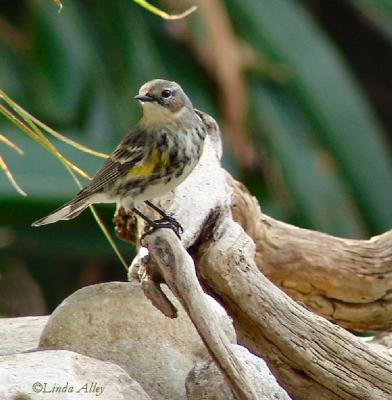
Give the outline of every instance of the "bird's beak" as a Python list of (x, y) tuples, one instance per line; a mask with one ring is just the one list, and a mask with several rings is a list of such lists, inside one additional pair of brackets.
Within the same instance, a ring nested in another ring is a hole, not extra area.
[(135, 96), (135, 100), (136, 99), (142, 102), (153, 102), (155, 99), (151, 95), (147, 94), (143, 95), (139, 95)]

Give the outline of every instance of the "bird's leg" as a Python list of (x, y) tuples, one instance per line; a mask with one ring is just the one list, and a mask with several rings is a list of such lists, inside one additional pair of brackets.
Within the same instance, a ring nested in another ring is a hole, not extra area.
[(173, 217), (167, 214), (161, 209), (149, 201), (147, 199), (144, 203), (158, 213), (162, 218), (158, 220), (155, 220), (156, 223), (164, 223), (166, 222), (171, 224), (176, 227), (179, 233), (183, 233), (185, 231), (184, 230), (180, 223)]
[(163, 228), (168, 228), (173, 230), (173, 231), (179, 239), (181, 239), (179, 225), (181, 228), (181, 226), (174, 218), (172, 219), (176, 222), (174, 223), (169, 220), (164, 220), (164, 218), (157, 220), (156, 221), (152, 220), (136, 208), (132, 208), (132, 211), (140, 217), (146, 222), (149, 227), (149, 229), (141, 236), (140, 243), (142, 244), (143, 239), (148, 235), (154, 232), (155, 230)]

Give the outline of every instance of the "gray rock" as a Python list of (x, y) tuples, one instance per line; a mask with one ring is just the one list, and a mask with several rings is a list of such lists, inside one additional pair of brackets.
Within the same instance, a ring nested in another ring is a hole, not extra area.
[[(235, 400), (222, 374), (214, 362), (209, 356), (201, 360), (197, 361), (194, 367), (189, 374), (186, 380), (186, 388), (188, 400)], [(251, 379), (259, 400), (290, 400), (288, 394), (279, 386), (274, 377), (269, 370), (264, 360), (250, 353), (246, 348), (236, 345), (231, 345), (234, 353), (239, 358)]]
[(206, 355), (206, 350), (191, 322), (172, 294), (168, 296), (179, 309), (178, 318), (172, 320), (162, 315), (145, 297), (139, 284), (113, 282), (83, 288), (70, 296), (53, 312), (42, 334), (40, 341), (40, 349), (67, 349), (102, 360), (114, 362), (122, 367), (141, 384), (144, 389), (153, 399), (178, 400), (186, 399), (185, 386), (186, 377), (196, 361)]
[(38, 347), (39, 338), (43, 329), (47, 322), (49, 317), (47, 316), (42, 316), (40, 317), (1, 318), (0, 319), (0, 356), (5, 355), (30, 351)]
[(211, 358), (207, 356), (203, 360), (197, 361), (194, 367), (190, 372), (186, 380), (187, 400), (235, 400), (229, 387), (226, 383), (221, 373), (218, 369), (215, 363)]
[(41, 400), (46, 399), (67, 400), (84, 400), (96, 398), (102, 400), (151, 400), (138, 383), (131, 378), (124, 370), (117, 365), (101, 361), (68, 351), (41, 351), (0, 357), (0, 399), (5, 400)]

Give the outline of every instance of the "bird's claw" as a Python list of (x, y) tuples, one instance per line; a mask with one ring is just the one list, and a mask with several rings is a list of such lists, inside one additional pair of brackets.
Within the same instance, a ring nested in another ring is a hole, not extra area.
[(154, 221), (155, 223), (160, 224), (166, 224), (164, 223), (171, 225), (170, 227), (175, 231), (176, 235), (181, 234), (185, 231), (184, 230), (181, 224), (173, 217), (169, 215), (166, 215), (166, 216)]
[(162, 228), (171, 229), (175, 233), (177, 237), (181, 240), (181, 236), (180, 236), (184, 231), (184, 230), (180, 223), (174, 218), (170, 216), (166, 216), (162, 218), (157, 220), (153, 220), (153, 224), (149, 224), (148, 228), (147, 229), (142, 235), (140, 239), (140, 243), (143, 247), (143, 241), (145, 237), (151, 234), (157, 230)]

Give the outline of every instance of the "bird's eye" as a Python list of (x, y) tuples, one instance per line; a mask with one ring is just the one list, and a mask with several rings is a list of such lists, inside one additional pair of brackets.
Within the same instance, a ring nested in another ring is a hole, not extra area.
[(172, 91), (170, 89), (166, 89), (162, 91), (161, 96), (164, 98), (168, 98), (172, 96)]

